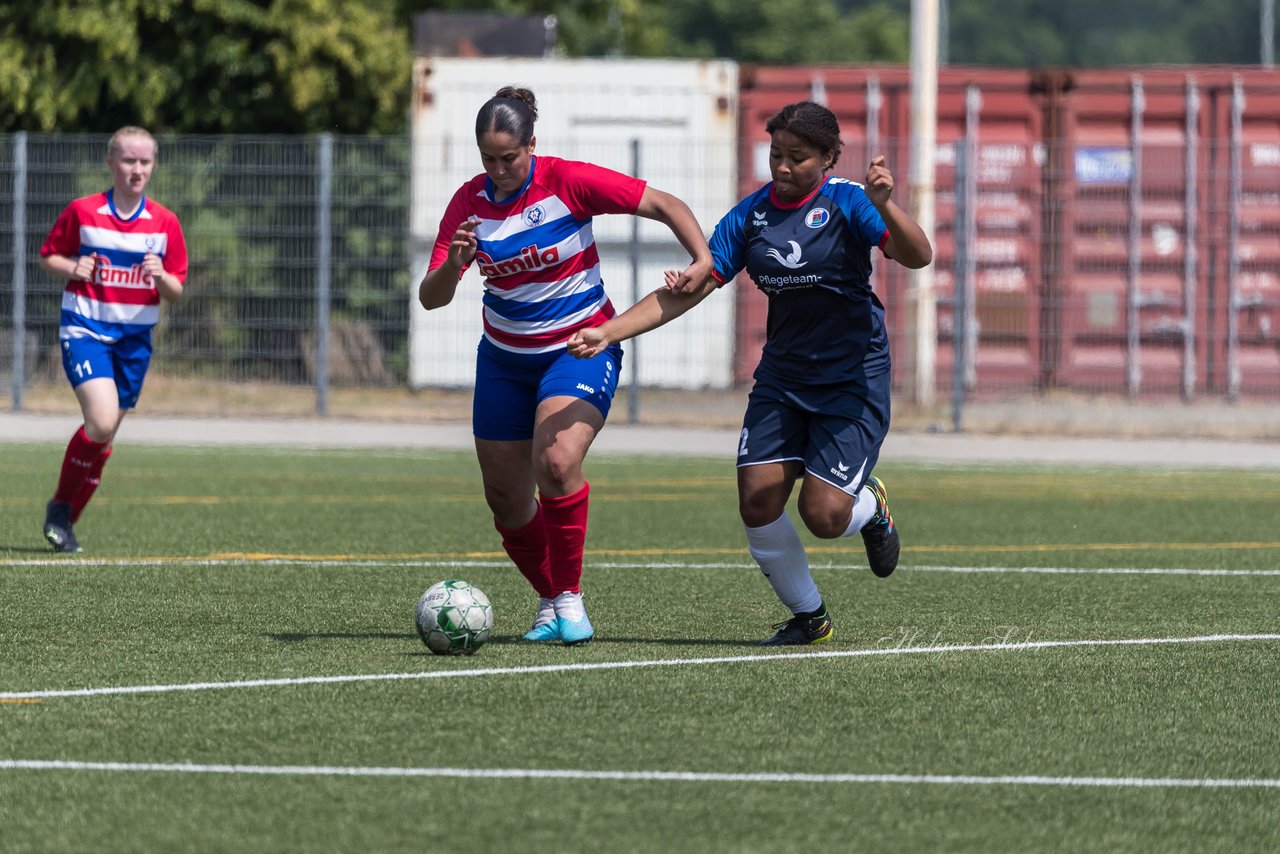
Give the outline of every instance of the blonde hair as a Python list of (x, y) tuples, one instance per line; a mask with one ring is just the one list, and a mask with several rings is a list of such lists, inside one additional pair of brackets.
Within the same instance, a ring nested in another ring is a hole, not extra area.
[(107, 146), (107, 156), (110, 157), (119, 154), (122, 150), (122, 141), (125, 137), (138, 136), (145, 138), (151, 142), (153, 147), (153, 154), (158, 154), (158, 144), (152, 134), (144, 128), (136, 126), (124, 126), (119, 129), (111, 136)]

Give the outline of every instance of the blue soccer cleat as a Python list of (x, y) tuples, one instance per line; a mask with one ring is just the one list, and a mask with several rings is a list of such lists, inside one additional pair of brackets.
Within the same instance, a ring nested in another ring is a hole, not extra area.
[(557, 617), (552, 599), (540, 598), (538, 611), (531, 628), (523, 637), (524, 641), (539, 642), (560, 641), (559, 621)]
[(559, 638), (564, 645), (569, 646), (576, 645), (590, 641), (594, 636), (594, 629), (587, 616), (582, 603), (582, 597), (580, 593), (565, 592), (556, 597), (554, 604), (559, 631)]

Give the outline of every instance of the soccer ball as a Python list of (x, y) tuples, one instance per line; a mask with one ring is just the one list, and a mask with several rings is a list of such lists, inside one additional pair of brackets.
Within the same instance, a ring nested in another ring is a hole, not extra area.
[(418, 632), (424, 643), (433, 653), (443, 655), (474, 654), (488, 639), (493, 627), (493, 610), (487, 595), (480, 589), (463, 580), (449, 579), (438, 583), (427, 589), (418, 602), (415, 615)]

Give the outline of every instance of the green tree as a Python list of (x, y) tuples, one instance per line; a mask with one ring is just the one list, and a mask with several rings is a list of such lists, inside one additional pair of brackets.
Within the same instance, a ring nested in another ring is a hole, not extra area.
[(1122, 4), (1109, 0), (1078, 0), (1069, 4), (1054, 0), (949, 0), (948, 55), (951, 62), (1021, 67), (1070, 66), (1082, 68), (1155, 64), (1216, 63), (1249, 64), (1259, 62), (1259, 7), (1257, 3), (1214, 4), (1204, 0), (1131, 0)]
[(479, 11), (556, 16), (559, 49), (568, 56), (624, 55), (637, 57), (726, 58), (746, 62), (788, 64), (827, 62), (906, 62), (909, 50), (909, 0), (701, 0), (695, 3), (682, 0), (398, 0), (401, 19), (407, 24), (415, 14), (425, 11)]
[(394, 132), (405, 128), (412, 61), (407, 29), (396, 23), (389, 3), (351, 3), (337, 0), (123, 0), (95, 4), (91, 12), (73, 0), (32, 0), (8, 4), (0, 25), (0, 131), (109, 131), (127, 123), (143, 124), (156, 131), (287, 133), (330, 131), (351, 133)]

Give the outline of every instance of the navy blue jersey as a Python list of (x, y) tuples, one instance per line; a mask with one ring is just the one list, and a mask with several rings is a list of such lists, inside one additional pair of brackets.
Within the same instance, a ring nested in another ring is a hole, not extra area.
[(785, 384), (811, 386), (841, 384), (883, 374), (891, 369), (883, 306), (871, 289), (871, 248), (883, 245), (888, 235), (885, 222), (867, 196), (862, 185), (842, 178), (827, 178), (813, 194), (797, 204), (785, 205), (773, 194), (771, 182), (744, 199), (719, 221), (709, 242), (719, 282), (730, 282), (742, 268), (768, 297), (767, 335), (756, 377), (768, 376)]

